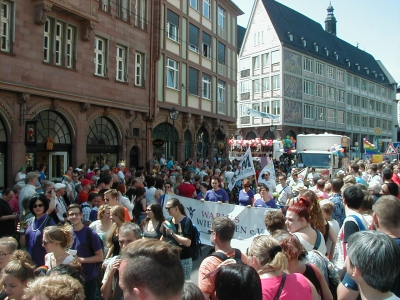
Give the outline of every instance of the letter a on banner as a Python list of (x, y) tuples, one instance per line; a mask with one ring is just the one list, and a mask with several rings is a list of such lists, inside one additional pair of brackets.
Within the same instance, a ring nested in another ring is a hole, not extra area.
[(248, 147), (248, 148), (242, 159), (239, 164), (234, 174), (234, 175), (230, 181), (228, 186), (229, 190), (232, 190), (236, 181), (246, 178), (255, 174), (255, 170), (254, 168), (253, 161), (250, 149), (250, 147)]
[(385, 154), (386, 155), (398, 155), (398, 151), (397, 150), (394, 146), (393, 143), (390, 143), (387, 148)]

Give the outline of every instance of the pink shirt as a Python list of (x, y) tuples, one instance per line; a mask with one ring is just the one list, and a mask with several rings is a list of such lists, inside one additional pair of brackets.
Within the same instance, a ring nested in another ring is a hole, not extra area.
[[(281, 300), (290, 300), (297, 299), (308, 300), (312, 300), (312, 293), (311, 288), (306, 278), (302, 274), (296, 273), (291, 274), (287, 274), (285, 283), (281, 294), (279, 298)], [(263, 300), (267, 300), (274, 299), (277, 292), (283, 276), (274, 276), (276, 277), (264, 278), (261, 279), (262, 290)]]
[(20, 213), (19, 204), (19, 197), (16, 195), (14, 195), (8, 203), (10, 207), (13, 212), (14, 213), (18, 214)]

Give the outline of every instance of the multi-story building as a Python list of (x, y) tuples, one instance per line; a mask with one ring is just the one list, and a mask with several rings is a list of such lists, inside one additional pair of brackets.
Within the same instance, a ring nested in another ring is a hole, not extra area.
[[(395, 127), (397, 120), (395, 100), (396, 83), (381, 63), (368, 53), (340, 39), (336, 32), (336, 20), (333, 13), (333, 7), (329, 5), (324, 30), (320, 24), (274, 0), (256, 0), (251, 15), (242, 48), (239, 55), (238, 104), (238, 125), (240, 135), (248, 139), (258, 137), (266, 139), (281, 139), (288, 135), (294, 137), (300, 133), (318, 133), (329, 132), (350, 136), (353, 146), (356, 142), (362, 147), (363, 137), (374, 142), (377, 134), (386, 141), (397, 138)], [(250, 116), (248, 108), (280, 116), (278, 120)], [(385, 142), (381, 149), (385, 149)]]
[(232, 135), (236, 127), (236, 120), (237, 50), (237, 16), (243, 13), (231, 0), (163, 0), (161, 5), (160, 41), (161, 49), (160, 58), (157, 64), (155, 83), (155, 100), (152, 104), (154, 113), (152, 117), (153, 121), (151, 125), (153, 149), (155, 153), (172, 155), (179, 161), (194, 157), (210, 157), (218, 153), (226, 153), (226, 140), (230, 131)]
[(48, 164), (48, 179), (58, 180), (69, 165), (76, 165), (98, 161), (101, 165), (109, 158), (115, 166), (120, 159), (128, 160), (134, 165), (143, 165), (150, 152), (146, 122), (150, 119), (150, 100), (154, 96), (150, 87), (158, 52), (159, 34), (151, 34), (153, 24), (157, 24), (161, 1), (137, 0), (117, 1), (101, 0), (84, 0), (70, 1), (40, 0), (23, 3), (13, 0), (1, 0), (1, 35), (0, 139), (0, 187), (13, 186), (15, 175), (22, 166), (38, 167), (40, 163)]

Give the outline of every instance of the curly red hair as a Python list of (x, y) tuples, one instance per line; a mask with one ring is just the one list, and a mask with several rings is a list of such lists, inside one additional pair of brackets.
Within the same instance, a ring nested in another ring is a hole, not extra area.
[(288, 211), (290, 211), (296, 213), (299, 217), (303, 218), (308, 222), (310, 222), (310, 211), (312, 204), (311, 202), (308, 198), (304, 197), (300, 197), (298, 201), (290, 206), (289, 205)]

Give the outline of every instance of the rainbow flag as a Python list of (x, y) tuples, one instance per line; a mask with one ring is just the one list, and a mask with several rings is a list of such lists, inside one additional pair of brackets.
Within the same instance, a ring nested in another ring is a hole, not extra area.
[(364, 149), (366, 154), (369, 155), (377, 154), (378, 152), (378, 150), (377, 150), (375, 145), (370, 143), (368, 140), (364, 139)]

